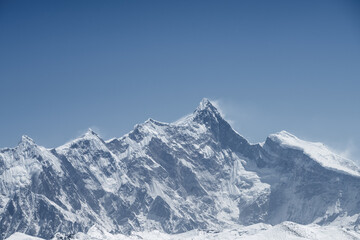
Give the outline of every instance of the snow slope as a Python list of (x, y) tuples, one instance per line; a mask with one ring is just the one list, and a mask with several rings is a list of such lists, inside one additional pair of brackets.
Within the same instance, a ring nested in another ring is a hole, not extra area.
[[(168, 234), (158, 231), (153, 231), (135, 232), (128, 236), (120, 234), (111, 234), (96, 227), (92, 227), (87, 234), (82, 233), (78, 233), (72, 237), (72, 239), (83, 240), (152, 240), (156, 239), (169, 240), (241, 240), (341, 240), (360, 239), (360, 233), (357, 232), (351, 229), (331, 226), (319, 226), (314, 224), (308, 225), (302, 225), (291, 222), (284, 222), (275, 226), (263, 224), (256, 224), (248, 226), (238, 226), (220, 231), (208, 230), (209, 231), (194, 230), (179, 234)], [(19, 240), (32, 240), (41, 239), (19, 233), (15, 233), (6, 240), (18, 239)], [(61, 235), (59, 235), (53, 239), (55, 240), (60, 239)]]
[(342, 157), (334, 153), (327, 147), (322, 143), (304, 141), (289, 133), (285, 131), (282, 131), (276, 134), (272, 134), (268, 137), (272, 140), (279, 143), (283, 147), (288, 147), (297, 149), (301, 150), (310, 157), (315, 160), (319, 163), (324, 167), (337, 171), (353, 175), (353, 176), (360, 177), (360, 168), (352, 161), (348, 159)]
[(8, 238), (6, 239), (8, 240), (42, 240), (42, 238), (39, 238), (27, 235), (22, 233), (17, 232), (13, 234)]

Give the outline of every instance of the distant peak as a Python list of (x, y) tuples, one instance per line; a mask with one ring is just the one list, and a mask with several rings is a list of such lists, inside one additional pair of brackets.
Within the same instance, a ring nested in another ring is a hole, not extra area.
[(273, 134), (270, 134), (268, 138), (275, 142), (280, 143), (278, 144), (288, 143), (290, 142), (294, 144), (295, 143), (297, 143), (301, 140), (294, 135), (284, 130), (281, 131)]
[(92, 138), (94, 137), (99, 138), (99, 135), (90, 128), (88, 128), (87, 132), (82, 136), (88, 138)]
[(222, 119), (222, 117), (219, 111), (218, 110), (210, 100), (204, 97), (196, 109), (193, 113), (182, 118), (174, 122), (173, 124), (178, 125), (186, 125), (190, 123), (195, 120), (196, 121), (201, 121), (205, 118), (209, 117), (213, 119)]
[(88, 130), (83, 134), (77, 138), (74, 139), (57, 148), (58, 150), (62, 150), (70, 147), (74, 145), (85, 141), (96, 142), (98, 143), (99, 141), (104, 143), (104, 140), (95, 132), (90, 128), (88, 128)]
[(21, 137), (21, 141), (19, 142), (19, 146), (27, 146), (36, 145), (34, 141), (32, 140), (34, 139), (32, 139), (26, 135), (24, 135)]
[(282, 137), (293, 138), (297, 139), (298, 138), (294, 135), (284, 130), (281, 131), (270, 135), (269, 137)]
[[(269, 135), (269, 139), (276, 143), (280, 146), (284, 148), (289, 148), (302, 151), (311, 158), (317, 162), (325, 168), (352, 175), (355, 176), (360, 177), (360, 169), (354, 162), (350, 160), (340, 156), (330, 150), (327, 146), (322, 143), (318, 142), (313, 142), (302, 140), (298, 138), (290, 133), (285, 131), (282, 131), (277, 133)], [(266, 141), (265, 145), (268, 143)]]
[(314, 145), (320, 146), (324, 146), (324, 144), (319, 142), (311, 142), (300, 139), (296, 136), (284, 130), (281, 131), (273, 134), (268, 135), (270, 139), (283, 145), (294, 146), (301, 145), (301, 143), (310, 143)]
[(199, 107), (202, 108), (206, 108), (208, 106), (212, 105), (209, 99), (207, 98), (203, 98), (200, 103)]
[(151, 118), (149, 118), (144, 122), (147, 123), (153, 123), (157, 122), (157, 121)]
[(32, 139), (28, 136), (27, 135), (23, 135), (21, 138), (21, 142), (27, 142), (34, 143), (33, 139)]
[(87, 134), (96, 135), (96, 133), (90, 128), (89, 127), (86, 133)]
[(203, 98), (196, 110), (195, 112), (204, 111), (208, 111), (212, 112), (216, 114), (219, 114), (219, 112), (212, 102), (208, 99), (207, 98)]
[(199, 110), (203, 110), (207, 108), (214, 108), (216, 109), (213, 105), (209, 99), (205, 98), (203, 98), (199, 105), (197, 109)]
[(144, 123), (145, 124), (154, 124), (158, 126), (166, 126), (170, 124), (162, 122), (152, 119), (153, 118), (151, 118), (147, 119)]

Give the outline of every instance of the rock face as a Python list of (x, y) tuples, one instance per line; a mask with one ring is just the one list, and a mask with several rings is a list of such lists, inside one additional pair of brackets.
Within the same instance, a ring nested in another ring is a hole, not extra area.
[(68, 233), (85, 232), (93, 225), (98, 225), (110, 232), (128, 234), (132, 231), (137, 231), (158, 229), (168, 233), (177, 233), (195, 229), (218, 229), (234, 224), (248, 225), (260, 222), (274, 224), (290, 221), (302, 224), (315, 223), (325, 225), (343, 218), (351, 218), (353, 227), (357, 228), (360, 221), (360, 170), (355, 164), (332, 153), (323, 144), (306, 142), (284, 131), (269, 136), (263, 144), (251, 144), (231, 128), (210, 101), (204, 99), (192, 114), (174, 123), (163, 123), (150, 119), (142, 124), (136, 125), (133, 131), (121, 138), (105, 141), (91, 130), (81, 137), (55, 149), (47, 149), (37, 145), (28, 137), (24, 136), (17, 147), (0, 150), (0, 240), (19, 232), (48, 239), (58, 232)]

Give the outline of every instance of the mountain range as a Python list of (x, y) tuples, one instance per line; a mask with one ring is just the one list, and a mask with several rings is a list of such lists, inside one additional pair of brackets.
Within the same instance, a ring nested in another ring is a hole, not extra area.
[(0, 240), (24, 234), (50, 240), (60, 234), (79, 236), (101, 228), (98, 232), (131, 237), (134, 233), (155, 232), (169, 236), (174, 236), (199, 231), (212, 235), (233, 229), (243, 229), (247, 234), (255, 229), (271, 232), (279, 228), (299, 239), (321, 239), (309, 234), (318, 231), (328, 232), (332, 236), (340, 236), (327, 229), (334, 229), (346, 239), (360, 239), (359, 227), (360, 221), (360, 169), (355, 163), (332, 152), (324, 144), (304, 141), (285, 131), (272, 134), (262, 143), (252, 144), (234, 130), (210, 101), (204, 98), (193, 113), (173, 123), (164, 123), (150, 119), (135, 126), (131, 132), (119, 138), (104, 140), (90, 129), (82, 136), (56, 148), (49, 149), (38, 145), (29, 137), (23, 136), (19, 144), (13, 148), (0, 149)]

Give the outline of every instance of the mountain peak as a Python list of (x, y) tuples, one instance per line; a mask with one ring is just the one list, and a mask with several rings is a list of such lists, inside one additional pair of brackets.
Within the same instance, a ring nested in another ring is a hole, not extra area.
[(30, 147), (36, 146), (35, 142), (31, 138), (26, 135), (23, 135), (20, 140), (17, 147), (21, 149), (22, 150), (29, 147), (32, 148)]
[(99, 141), (103, 142), (103, 141), (100, 136), (96, 133), (90, 128), (88, 128), (88, 129), (84, 134), (77, 138), (68, 142), (63, 145), (56, 148), (57, 150), (61, 150), (60, 151), (70, 147), (75, 144), (78, 144), (79, 142), (88, 141), (95, 142), (99, 142)]
[(201, 121), (205, 118), (209, 118), (217, 120), (222, 118), (221, 115), (217, 109), (214, 105), (209, 99), (205, 98), (204, 97), (198, 106), (193, 113), (186, 116), (178, 120), (173, 123), (175, 125), (186, 125), (194, 121)]
[(200, 103), (199, 108), (203, 109), (207, 107), (207, 106), (211, 106), (212, 105), (209, 99), (205, 98), (203, 98)]
[(34, 139), (32, 139), (26, 135), (23, 135), (21, 138), (21, 142), (20, 140), (19, 145), (22, 144), (28, 144), (33, 145), (36, 143), (32, 140)]
[(210, 114), (216, 118), (221, 117), (221, 115), (217, 108), (214, 105), (209, 99), (205, 98), (204, 97), (195, 111), (195, 115), (202, 115), (202, 113), (206, 112)]
[(90, 128), (88, 128), (87, 132), (80, 138), (87, 139), (101, 139), (99, 135), (94, 131)]
[(162, 122), (152, 119), (153, 118), (151, 118), (147, 119), (144, 123), (145, 124), (153, 124), (159, 126), (166, 126), (170, 124)]
[(333, 152), (325, 145), (323, 143), (306, 141), (302, 140), (290, 133), (285, 131), (282, 131), (277, 133), (269, 135), (269, 139), (276, 143), (280, 146), (284, 148), (289, 148), (299, 150), (304, 152), (308, 156), (317, 162), (325, 168), (359, 177), (360, 177), (360, 169), (354, 162), (339, 155)]
[[(360, 218), (360, 167), (333, 153), (322, 144), (304, 141), (285, 131), (270, 135), (263, 145), (251, 144), (234, 130), (221, 115), (221, 109), (216, 109), (217, 103), (204, 98), (194, 112), (174, 124), (161, 123), (152, 119), (136, 126), (134, 130), (122, 137), (105, 142), (91, 129), (81, 132), (81, 136), (57, 148), (48, 149), (34, 144), (31, 138), (23, 136), (20, 144), (15, 148), (0, 150), (0, 215), (1, 229), (0, 240), (3, 240), (16, 231), (26, 232), (48, 239), (73, 233), (82, 238), (90, 238), (79, 232), (99, 225), (105, 231), (93, 236), (101, 239), (121, 237), (120, 233), (130, 236), (159, 236), (164, 239), (163, 231), (174, 234), (188, 231), (184, 236), (200, 229), (205, 234), (230, 227), (249, 226), (249, 231), (266, 231), (264, 237), (268, 232), (268, 226), (286, 223), (275, 228), (296, 234), (300, 231), (305, 237), (308, 226), (316, 225), (321, 234), (328, 232), (333, 235), (333, 228), (339, 226), (339, 231), (346, 229), (357, 229)], [(289, 229), (287, 221), (299, 222), (306, 225)], [(229, 238), (243, 237), (229, 229)], [(279, 238), (271, 232), (273, 238)], [(150, 231), (158, 231), (155, 235)], [(107, 231), (114, 233), (113, 237)]]
[(281, 131), (273, 134), (271, 134), (270, 133), (269, 138), (275, 141), (280, 142), (292, 139), (297, 140), (299, 139), (294, 135), (284, 130)]
[(85, 135), (96, 135), (97, 137), (97, 134), (90, 128), (88, 128), (87, 133), (86, 131)]
[(270, 139), (275, 142), (276, 142), (282, 146), (290, 147), (298, 149), (303, 149), (305, 145), (311, 144), (315, 147), (323, 147), (324, 145), (323, 143), (317, 142), (311, 142), (305, 141), (300, 139), (294, 135), (284, 130), (281, 131), (273, 134), (271, 134), (269, 135), (269, 139)]
[(205, 98), (203, 98), (196, 110), (197, 111), (209, 110), (218, 112), (216, 108), (211, 102), (209, 99)]

